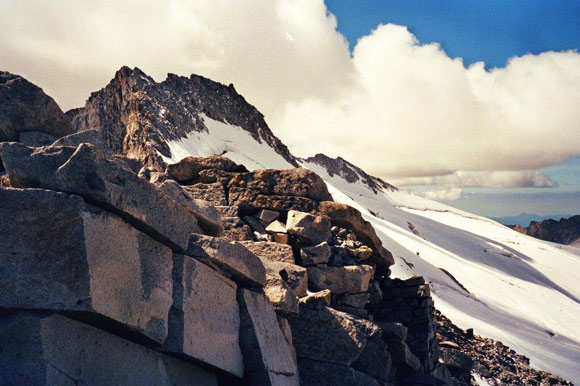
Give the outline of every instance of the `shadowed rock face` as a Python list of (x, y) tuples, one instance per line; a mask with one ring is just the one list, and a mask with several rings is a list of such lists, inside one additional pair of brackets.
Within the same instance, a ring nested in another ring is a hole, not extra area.
[(72, 110), (68, 113), (76, 130), (97, 129), (101, 132), (108, 147), (116, 154), (122, 154), (141, 161), (144, 166), (151, 166), (164, 171), (165, 164), (161, 155), (170, 157), (171, 153), (166, 141), (182, 139), (189, 133), (208, 131), (202, 119), (202, 114), (216, 120), (238, 126), (247, 131), (259, 142), (265, 142), (292, 164), (297, 166), (297, 162), (280, 140), (273, 135), (260, 112), (247, 102), (231, 85), (227, 86), (197, 75), (188, 78), (170, 74), (165, 81), (158, 83), (139, 69), (123, 67), (116, 73), (114, 78), (106, 87), (90, 96), (84, 108)]
[(18, 141), (20, 132), (40, 132), (52, 135), (58, 138), (72, 133), (73, 129), (68, 119), (53, 99), (44, 93), (42, 89), (27, 81), (23, 77), (6, 72), (0, 70), (0, 141)]
[(518, 225), (511, 226), (511, 228), (521, 233), (543, 240), (569, 245), (580, 246), (580, 214), (566, 219), (564, 218), (558, 221), (550, 219), (539, 222), (533, 221), (530, 223), (529, 227), (525, 228)]

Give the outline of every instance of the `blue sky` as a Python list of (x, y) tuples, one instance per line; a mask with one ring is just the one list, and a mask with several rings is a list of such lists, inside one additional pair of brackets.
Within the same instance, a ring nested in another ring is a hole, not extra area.
[[(358, 39), (367, 35), (380, 24), (392, 23), (406, 26), (423, 43), (437, 42), (449, 56), (462, 58), (464, 65), (468, 66), (476, 62), (484, 62), (486, 69), (504, 67), (510, 58), (530, 53), (537, 54), (548, 51), (578, 50), (580, 46), (580, 1), (552, 1), (508, 0), (469, 1), (367, 0), (326, 0), (329, 11), (337, 17), (339, 31), (347, 38), (351, 51)], [(446, 203), (463, 209), (488, 216), (501, 216), (528, 212), (542, 215), (580, 213), (580, 157), (574, 157), (561, 164), (539, 170), (558, 184), (552, 188), (516, 188), (512, 189), (484, 188), (465, 188), (461, 199)]]
[(555, 51), (578, 49), (580, 45), (580, 1), (487, 0), (483, 1), (465, 0), (461, 1), (453, 0), (439, 1), (423, 0), (326, 0), (328, 8), (338, 18), (338, 29), (349, 41), (351, 48), (355, 45), (358, 38), (366, 35), (380, 24), (392, 23), (406, 26), (423, 43), (439, 42), (450, 57), (461, 57), (466, 65), (481, 61), (485, 62), (487, 68), (504, 66), (510, 57), (523, 55), (527, 53), (537, 54), (551, 50)]

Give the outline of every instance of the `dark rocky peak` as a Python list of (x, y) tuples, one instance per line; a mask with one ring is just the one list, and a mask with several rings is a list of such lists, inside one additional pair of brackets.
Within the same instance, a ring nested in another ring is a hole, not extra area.
[(332, 158), (320, 153), (312, 157), (303, 159), (304, 162), (311, 163), (324, 167), (330, 176), (332, 177), (336, 175), (351, 183), (361, 182), (372, 190), (376, 195), (379, 191), (390, 190), (399, 190), (394, 186), (389, 184), (380, 178), (369, 175), (365, 171), (340, 157)]
[(37, 132), (49, 135), (54, 139), (69, 134), (73, 132), (70, 122), (54, 100), (43, 92), (44, 91), (21, 76), (0, 70), (0, 141), (19, 141), (22, 134)]
[(569, 218), (563, 218), (558, 221), (551, 219), (538, 222), (536, 221), (531, 221), (529, 227), (525, 228), (518, 225), (509, 226), (513, 229), (519, 232), (539, 239), (562, 244), (566, 244), (578, 245), (580, 242), (580, 214)]
[(140, 160), (144, 165), (163, 170), (165, 165), (162, 156), (171, 157), (171, 152), (166, 142), (184, 139), (189, 133), (207, 131), (203, 116), (226, 123), (238, 126), (247, 131), (259, 142), (266, 142), (289, 162), (297, 167), (297, 162), (280, 140), (276, 138), (267, 125), (262, 114), (237, 93), (233, 85), (227, 86), (194, 74), (189, 78), (171, 74), (160, 84), (137, 68), (122, 67), (108, 85), (100, 91), (92, 93), (84, 108), (68, 112), (77, 130), (96, 129), (101, 131), (109, 148), (116, 154), (120, 154)]

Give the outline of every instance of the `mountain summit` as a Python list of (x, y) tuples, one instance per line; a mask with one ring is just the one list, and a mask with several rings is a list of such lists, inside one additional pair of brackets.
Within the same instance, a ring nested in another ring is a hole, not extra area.
[(260, 112), (246, 101), (235, 89), (233, 85), (226, 86), (198, 75), (192, 75), (188, 78), (171, 74), (162, 82), (158, 83), (138, 68), (122, 67), (109, 84), (98, 92), (92, 93), (84, 107), (66, 112), (72, 121), (77, 132), (98, 128), (104, 138), (106, 145), (116, 154), (121, 154), (140, 161), (145, 165), (164, 170), (165, 166), (164, 157), (168, 159), (173, 157), (168, 143), (182, 140), (194, 133), (209, 133), (204, 117), (227, 123), (242, 129), (257, 141), (265, 143), (292, 166), (297, 166), (296, 160), (278, 138), (273, 135)]

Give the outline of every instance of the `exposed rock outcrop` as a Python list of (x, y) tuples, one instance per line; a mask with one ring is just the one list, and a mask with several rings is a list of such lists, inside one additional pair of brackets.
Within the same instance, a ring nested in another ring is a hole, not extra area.
[[(53, 99), (44, 93), (41, 89), (20, 76), (5, 72), (0, 70), (0, 141), (19, 141), (22, 135), (27, 136), (31, 132), (39, 132), (49, 136), (49, 143), (60, 137), (73, 133), (73, 129), (69, 120)], [(31, 142), (39, 143), (38, 134), (36, 139), (30, 139)]]
[(121, 154), (140, 161), (143, 166), (151, 166), (158, 170), (164, 170), (166, 165), (163, 157), (172, 157), (166, 141), (183, 139), (190, 133), (207, 131), (203, 116), (238, 126), (250, 133), (258, 141), (264, 141), (291, 164), (297, 166), (297, 162), (280, 140), (274, 136), (265, 122), (261, 113), (248, 103), (231, 85), (227, 86), (197, 75), (188, 78), (171, 74), (161, 84), (137, 68), (123, 67), (116, 73), (114, 78), (105, 88), (92, 94), (83, 108), (73, 110), (68, 113), (76, 130), (98, 129), (109, 149), (115, 154)]
[(542, 222), (531, 221), (527, 229), (518, 225), (509, 226), (513, 229), (519, 232), (536, 238), (561, 244), (580, 246), (580, 215), (579, 215), (568, 218), (563, 218), (557, 221), (552, 219), (541, 221)]

